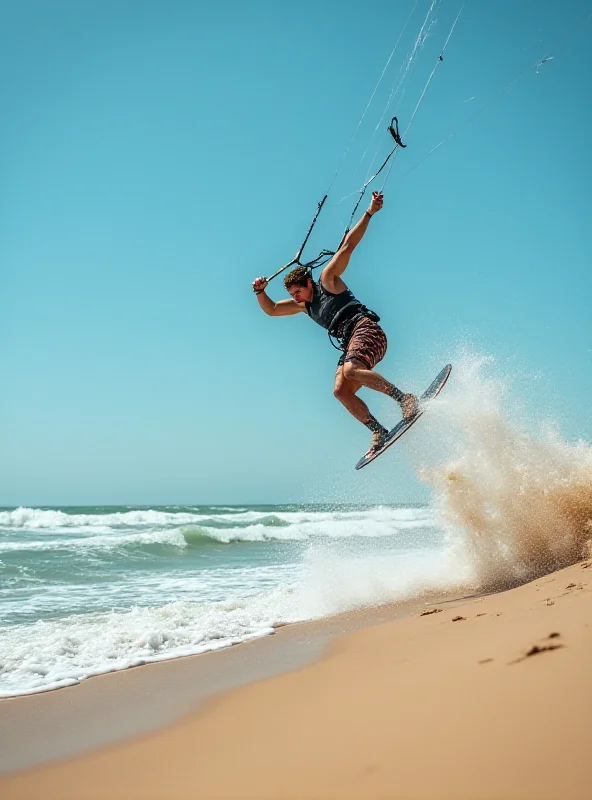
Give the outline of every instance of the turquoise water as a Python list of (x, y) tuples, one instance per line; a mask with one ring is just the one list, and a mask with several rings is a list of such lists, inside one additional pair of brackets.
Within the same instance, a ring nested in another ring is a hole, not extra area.
[(429, 509), (420, 507), (246, 506), (157, 506), (153, 507), (73, 507), (0, 509), (0, 695), (18, 694), (69, 685), (90, 675), (151, 661), (211, 650), (270, 633), (279, 625), (403, 597), (425, 583), (418, 578), (428, 559), (439, 559), (445, 551), (446, 538)]

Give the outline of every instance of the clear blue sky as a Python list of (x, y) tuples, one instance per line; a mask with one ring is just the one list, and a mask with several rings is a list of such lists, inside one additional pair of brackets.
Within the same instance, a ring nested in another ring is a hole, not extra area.
[[(0, 5), (0, 271), (1, 281), (0, 504), (266, 502), (361, 499), (406, 500), (424, 496), (401, 449), (370, 476), (352, 472), (368, 437), (331, 396), (336, 357), (322, 330), (305, 318), (271, 319), (260, 313), (249, 286), (255, 276), (270, 273), (294, 255), (414, 1), (249, 2), (4, 0)], [(421, 390), (467, 337), (479, 351), (515, 365), (520, 398), (536, 413), (552, 413), (565, 437), (591, 439), (592, 159), (589, 143), (592, 119), (589, 67), (592, 25), (582, 26), (590, 2), (538, 0), (469, 1), (387, 183), (385, 206), (349, 266), (348, 281), (358, 296), (381, 314), (391, 345), (382, 370), (401, 387)], [(335, 246), (351, 202), (337, 202), (361, 183), (360, 158), (429, 3), (419, 0), (409, 27), (343, 169), (310, 248)], [(461, 3), (441, 0), (432, 30), (396, 108), (404, 129)], [(529, 72), (503, 95), (502, 88), (549, 52), (556, 58)], [(404, 173), (455, 129), (458, 133), (410, 174)], [(377, 141), (385, 153), (389, 143), (383, 124)], [(278, 299), (284, 293), (279, 280), (268, 291)], [(544, 393), (527, 375), (543, 375)], [(484, 112), (463, 125), (484, 104)]]

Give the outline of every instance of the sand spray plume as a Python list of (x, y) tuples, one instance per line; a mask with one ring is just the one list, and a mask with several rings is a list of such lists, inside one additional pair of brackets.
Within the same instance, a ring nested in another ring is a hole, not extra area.
[[(466, 562), (474, 576), (474, 585), (484, 589), (498, 588), (529, 579), (567, 565), (589, 555), (592, 539), (592, 447), (587, 443), (567, 444), (557, 434), (547, 433), (534, 437), (511, 420), (511, 399), (504, 382), (492, 376), (493, 360), (465, 353), (456, 360), (455, 379), (431, 408), (423, 434), (432, 442), (441, 439), (441, 450), (432, 461), (419, 467), (420, 477), (434, 489), (433, 503), (451, 532), (458, 558)], [(421, 446), (422, 460), (430, 448)]]

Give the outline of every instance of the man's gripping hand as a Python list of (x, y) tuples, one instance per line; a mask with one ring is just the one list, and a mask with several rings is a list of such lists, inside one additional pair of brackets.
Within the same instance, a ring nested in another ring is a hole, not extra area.
[(372, 195), (372, 199), (370, 205), (367, 212), (371, 215), (381, 210), (383, 205), (383, 197), (382, 193), (373, 190)]
[(258, 277), (253, 281), (252, 285), (253, 291), (257, 294), (261, 293), (268, 285), (268, 281), (263, 277)]

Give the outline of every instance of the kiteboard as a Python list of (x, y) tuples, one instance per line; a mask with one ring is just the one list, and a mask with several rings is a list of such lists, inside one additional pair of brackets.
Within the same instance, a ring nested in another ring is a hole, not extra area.
[(400, 438), (403, 434), (407, 432), (423, 414), (425, 412), (430, 401), (436, 397), (445, 385), (451, 372), (452, 366), (448, 363), (440, 372), (419, 399), (419, 407), (417, 412), (409, 419), (400, 421), (388, 434), (382, 446), (376, 450), (370, 455), (364, 455), (358, 462), (355, 468), (358, 470), (364, 467), (380, 455)]

